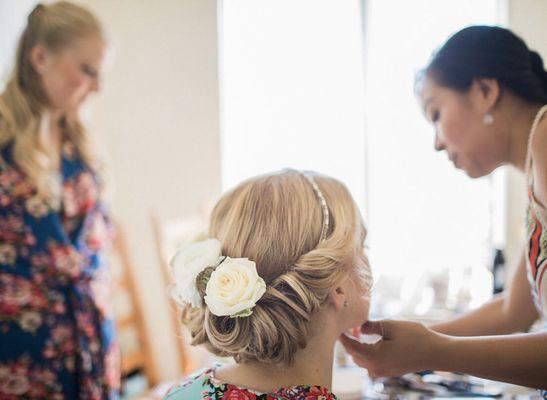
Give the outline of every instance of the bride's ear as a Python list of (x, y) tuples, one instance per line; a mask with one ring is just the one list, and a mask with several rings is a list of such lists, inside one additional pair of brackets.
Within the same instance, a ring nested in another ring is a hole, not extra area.
[(347, 298), (347, 294), (345, 290), (340, 286), (338, 286), (329, 293), (329, 300), (330, 302), (334, 307), (337, 311), (347, 306), (348, 303)]

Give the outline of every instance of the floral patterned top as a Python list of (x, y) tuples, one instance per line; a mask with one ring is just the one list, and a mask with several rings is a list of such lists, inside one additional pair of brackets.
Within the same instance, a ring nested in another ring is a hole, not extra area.
[(119, 377), (119, 354), (114, 333), (114, 323), (109, 310), (109, 281), (102, 253), (111, 236), (106, 210), (99, 199), (97, 177), (81, 162), (73, 146), (66, 142), (62, 148), (61, 171), (62, 185), (61, 210), (53, 210), (36, 196), (35, 190), (13, 163), (10, 144), (0, 151), (0, 399), (118, 399)]
[[(547, 221), (546, 219), (547, 213), (544, 207), (536, 198), (534, 194), (534, 178), (531, 172), (532, 163), (531, 150), (528, 151), (526, 163), (526, 167), (528, 186), (528, 204), (526, 218), (527, 260), (527, 275), (531, 288), (532, 296), (539, 315), (542, 318), (543, 322), (547, 322), (547, 277), (545, 273), (547, 270)], [(539, 110), (538, 118), (545, 118), (547, 115), (547, 104)], [(547, 390), (540, 390), (543, 399), (547, 399)], [(532, 136), (534, 132), (529, 133)]]
[(186, 380), (170, 389), (166, 395), (165, 400), (271, 400), (337, 400), (337, 397), (326, 388), (318, 386), (294, 386), (280, 389), (272, 393), (264, 393), (249, 389), (243, 388), (227, 383), (221, 381), (214, 377), (214, 372), (221, 365), (217, 364), (211, 368), (197, 373), (191, 376)]
[[(533, 299), (539, 314), (546, 323), (547, 321), (547, 276), (545, 273), (547, 270), (547, 213), (544, 207), (536, 198), (534, 194), (534, 177), (532, 172), (532, 162), (531, 151), (529, 150), (527, 155), (526, 166), (528, 185), (528, 205), (526, 219), (527, 257), (527, 274), (531, 287)], [(547, 116), (547, 104), (539, 112), (538, 117), (540, 118)], [(531, 137), (535, 132), (531, 131)]]

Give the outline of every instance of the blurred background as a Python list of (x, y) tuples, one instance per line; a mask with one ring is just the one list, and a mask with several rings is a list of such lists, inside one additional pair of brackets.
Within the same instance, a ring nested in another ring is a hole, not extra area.
[[(111, 257), (120, 287), (117, 303), (123, 352), (143, 353), (131, 363), (126, 355), (125, 375), (142, 377), (141, 388), (176, 379), (200, 366), (203, 355), (189, 350), (168, 297), (169, 278), (165, 262), (182, 242), (207, 224), (208, 212), (222, 191), (250, 176), (285, 167), (311, 169), (337, 177), (348, 185), (362, 212), (370, 233), (367, 241), (375, 279), (373, 317), (399, 316), (430, 321), (479, 306), (502, 288), (516, 261), (523, 236), (525, 194), (523, 181), (512, 169), (502, 170), (487, 178), (472, 181), (433, 150), (434, 133), (423, 117), (414, 93), (414, 76), (450, 34), (470, 24), (502, 25), (511, 29), (543, 56), (547, 58), (547, 1), (539, 0), (78, 0), (97, 14), (108, 32), (109, 50), (100, 93), (87, 104), (84, 116), (106, 167), (109, 205), (121, 228), (122, 241)], [(16, 42), (35, 0), (0, 0), (0, 88), (10, 74)]]

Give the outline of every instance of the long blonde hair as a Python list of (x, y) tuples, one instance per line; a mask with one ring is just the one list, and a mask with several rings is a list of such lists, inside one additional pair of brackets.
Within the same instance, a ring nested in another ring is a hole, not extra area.
[[(94, 34), (101, 34), (102, 29), (96, 17), (86, 9), (66, 1), (61, 1), (45, 5), (38, 4), (29, 15), (26, 25), (18, 44), (14, 69), (4, 91), (0, 96), (0, 150), (13, 143), (13, 161), (36, 189), (38, 196), (51, 206), (56, 207), (59, 199), (51, 186), (51, 176), (57, 172), (52, 170), (53, 161), (51, 156), (42, 146), (40, 140), (40, 126), (49, 105), (48, 100), (41, 83), (40, 77), (31, 64), (30, 51), (34, 46), (41, 44), (51, 51), (57, 51), (67, 47), (76, 38), (82, 38)], [(94, 160), (86, 132), (81, 122), (77, 119), (70, 119), (63, 117), (60, 122), (63, 135), (75, 148), (84, 163), (90, 168), (94, 168)]]
[[(331, 217), (330, 227), (325, 240), (321, 241), (323, 218), (321, 206), (310, 183), (302, 173), (292, 170), (285, 170), (280, 172), (257, 177), (244, 182), (222, 197), (212, 212), (209, 235), (222, 243), (222, 254), (235, 258), (246, 257), (256, 262), (258, 274), (265, 280), (267, 287), (266, 292), (256, 305), (250, 317), (240, 318), (220, 317), (212, 314), (206, 306), (199, 308), (186, 307), (183, 314), (183, 322), (189, 327), (194, 345), (205, 344), (208, 349), (217, 355), (234, 357), (238, 362), (257, 361), (275, 364), (291, 364), (298, 349), (305, 347), (308, 339), (312, 333), (310, 328), (313, 314), (324, 305), (330, 292), (340, 284), (355, 267), (356, 253), (360, 247), (358, 242), (365, 234), (356, 205), (346, 187), (335, 179), (317, 174), (312, 176), (325, 197)], [(366, 282), (364, 290), (369, 292), (372, 278), (368, 266), (357, 275), (364, 276)]]

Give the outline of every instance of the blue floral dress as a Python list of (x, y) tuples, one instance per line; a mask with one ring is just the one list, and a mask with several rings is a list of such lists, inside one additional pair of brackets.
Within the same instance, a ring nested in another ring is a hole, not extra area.
[(100, 200), (97, 177), (85, 166), (70, 143), (63, 143), (61, 163), (62, 189), (60, 210), (52, 210), (35, 195), (35, 191), (12, 162), (10, 145), (0, 152), (0, 399), (114, 399), (118, 397), (119, 379), (119, 352), (115, 339), (114, 323), (109, 310), (110, 286), (102, 251), (112, 238), (106, 211)]

